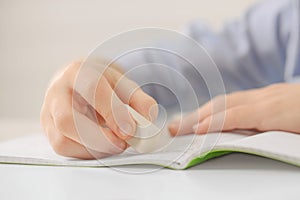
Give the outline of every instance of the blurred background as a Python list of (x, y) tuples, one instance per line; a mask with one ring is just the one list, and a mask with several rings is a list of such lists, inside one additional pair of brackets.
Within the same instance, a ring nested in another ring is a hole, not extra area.
[(200, 19), (217, 30), (223, 22), (238, 17), (252, 4), (258, 0), (209, 0), (127, 0), (123, 1), (117, 0), (91, 0), (83, 1), (67, 0), (63, 1), (53, 0), (32, 0), (22, 1), (0, 0), (0, 120), (14, 120), (11, 125), (21, 120), (38, 122), (39, 113), (46, 87), (52, 75), (60, 68), (73, 60), (86, 56), (98, 44), (115, 34), (135, 28), (148, 26), (166, 28), (176, 30), (181, 30), (185, 24), (194, 19)]

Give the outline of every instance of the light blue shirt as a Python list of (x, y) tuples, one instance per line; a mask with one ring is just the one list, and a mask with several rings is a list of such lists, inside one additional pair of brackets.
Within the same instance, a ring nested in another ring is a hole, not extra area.
[[(224, 82), (226, 93), (253, 88), (257, 88), (266, 86), (270, 84), (282, 82), (296, 82), (300, 80), (300, 65), (299, 61), (300, 33), (299, 18), (300, 20), (300, 4), (298, 0), (267, 0), (260, 3), (249, 9), (245, 14), (242, 19), (226, 23), (219, 33), (214, 32), (200, 22), (193, 22), (187, 26), (186, 34), (195, 40), (205, 48), (216, 64), (220, 72)], [(202, 103), (210, 99), (205, 88), (203, 88), (203, 80), (198, 79), (193, 80), (193, 76), (188, 67), (170, 56), (166, 56), (162, 53), (149, 51), (141, 54), (137, 57), (131, 59), (131, 63), (127, 61), (123, 66), (125, 70), (130, 70), (131, 66), (136, 66), (137, 60), (139, 60), (139, 64), (153, 62), (163, 63), (176, 69), (191, 79), (190, 82), (194, 88)], [(175, 85), (180, 90), (176, 91), (184, 94), (185, 88), (180, 86), (180, 80), (168, 73), (164, 73), (157, 67), (153, 67), (143, 73), (133, 74), (129, 77), (141, 84), (146, 78), (150, 81), (165, 82), (171, 86)], [(176, 103), (176, 100), (172, 94), (164, 88), (150, 85), (143, 89), (156, 99), (163, 105), (168, 106)], [(205, 68), (205, 62), (201, 67)]]

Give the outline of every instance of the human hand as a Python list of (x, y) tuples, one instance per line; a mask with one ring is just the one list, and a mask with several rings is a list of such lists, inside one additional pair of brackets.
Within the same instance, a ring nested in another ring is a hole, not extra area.
[[(129, 105), (138, 112), (148, 119), (154, 119), (157, 113), (155, 100), (142, 91), (134, 82), (126, 78), (116, 66), (110, 66), (101, 72), (101, 73), (92, 68), (80, 69), (82, 61), (72, 63), (56, 76), (47, 90), (41, 112), (41, 123), (48, 137), (49, 141), (56, 153), (65, 156), (86, 159), (100, 158), (105, 157), (123, 152), (127, 147), (126, 140), (130, 138), (135, 133), (136, 123), (128, 112), (125, 104)], [(102, 65), (98, 61), (97, 65)], [(81, 74), (79, 77), (79, 70)]]
[(259, 89), (237, 92), (223, 96), (217, 97), (192, 113), (186, 116), (181, 120), (175, 121), (169, 124), (169, 130), (172, 135), (181, 135), (191, 133), (203, 134), (209, 132), (240, 130), (255, 130), (261, 132), (265, 131), (278, 130), (300, 133), (300, 84), (292, 84), (284, 83), (282, 84), (275, 84)]

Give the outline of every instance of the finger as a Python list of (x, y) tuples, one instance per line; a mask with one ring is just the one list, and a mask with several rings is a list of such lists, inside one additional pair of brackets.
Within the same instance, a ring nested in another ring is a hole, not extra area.
[(62, 95), (57, 99), (53, 100), (53, 103), (51, 109), (51, 113), (55, 126), (60, 133), (65, 136), (79, 143), (84, 145), (90, 149), (101, 152), (112, 154), (117, 154), (123, 151), (127, 147), (126, 142), (119, 138), (109, 129), (102, 127), (79, 112), (72, 108), (69, 101), (70, 97), (67, 95)]
[(173, 135), (182, 135), (195, 132), (194, 131), (192, 126), (201, 121), (210, 114), (215, 112), (220, 111), (225, 109), (226, 101), (226, 96), (222, 95), (222, 96), (217, 97), (203, 105), (202, 107), (182, 118), (170, 123), (169, 128), (170, 133)]
[(158, 105), (156, 101), (150, 96), (147, 94), (141, 89), (136, 89), (138, 90), (134, 91), (130, 99), (129, 104), (130, 106), (146, 118), (151, 121), (155, 121), (156, 117), (157, 119), (158, 111)]
[(81, 114), (76, 111), (73, 111), (73, 114), (75, 126), (77, 132), (80, 138), (80, 143), (88, 147), (93, 150), (100, 152), (103, 152), (111, 154), (118, 154), (124, 151), (127, 147), (127, 145), (125, 141), (119, 138), (113, 133), (111, 129), (99, 126), (90, 120), (85, 116)]
[(244, 105), (254, 102), (252, 101), (256, 101), (257, 95), (254, 95), (255, 91), (253, 90), (248, 90), (250, 91), (243, 92), (239, 92), (233, 93), (229, 95), (224, 95), (216, 97), (202, 106), (202, 107), (190, 114), (180, 120), (175, 121), (170, 124), (169, 127), (170, 133), (173, 135), (177, 134), (181, 135), (193, 132), (193, 130), (192, 126), (200, 122), (209, 116), (234, 107)]
[(84, 146), (69, 138), (59, 133), (59, 132), (55, 127), (53, 123), (54, 122), (49, 121), (46, 130), (49, 141), (55, 152), (60, 155), (68, 157), (72, 157), (82, 159), (88, 159), (103, 158), (109, 156), (110, 156), (110, 154), (98, 152), (90, 150), (89, 150)]
[(111, 68), (108, 68), (105, 73), (108, 81), (118, 96), (123, 102), (124, 103), (129, 105), (133, 108), (139, 113), (149, 120), (153, 121), (156, 119), (158, 112), (158, 107), (157, 103), (152, 97), (147, 94), (133, 81), (129, 79), (123, 74), (116, 70)]
[[(92, 106), (78, 93), (72, 89), (65, 79), (61, 78), (63, 79), (57, 79), (55, 83), (52, 83), (52, 87), (47, 90), (46, 94), (47, 98), (46, 97), (42, 107), (41, 118), (45, 112), (43, 112), (44, 108), (51, 107), (48, 105), (53, 105), (53, 101), (57, 100), (56, 101), (59, 106), (60, 102), (65, 102), (64, 105), (69, 107), (71, 105), (78, 111), (89, 118), (90, 119), (102, 125), (106, 122), (105, 121), (97, 112), (94, 112), (94, 110)], [(61, 97), (60, 100), (54, 99), (57, 97)], [(54, 105), (56, 105), (55, 102)], [(48, 101), (51, 100), (50, 102)]]
[(170, 133), (172, 136), (179, 135), (183, 135), (191, 133), (193, 133), (193, 131), (192, 127), (197, 123), (199, 118), (200, 118), (199, 114), (198, 109), (197, 110), (187, 115), (175, 120), (168, 125), (168, 129)]
[(223, 111), (220, 112), (207, 117), (201, 122), (198, 124), (194, 125), (194, 129), (195, 133), (199, 134), (203, 134), (209, 132), (229, 131), (237, 129), (247, 130), (251, 130), (255, 129), (259, 130), (261, 127), (260, 128), (261, 121), (264, 117), (262, 113), (258, 111), (257, 113), (256, 111), (258, 107), (259, 106), (251, 105), (246, 105), (242, 106), (239, 106)]
[(207, 103), (199, 109), (200, 117), (199, 121), (200, 121), (209, 116), (214, 114), (234, 107), (237, 106), (247, 105), (248, 104), (255, 103), (258, 97), (257, 92), (257, 90), (253, 89), (255, 90), (250, 90), (239, 92), (235, 92), (227, 95), (223, 95), (215, 97), (213, 100)]
[(135, 132), (136, 126), (135, 122), (129, 113), (125, 105), (114, 92), (106, 78), (99, 72), (95, 70), (87, 68), (83, 68), (78, 74), (75, 84), (74, 88), (104, 119), (107, 126), (122, 139), (127, 139), (131, 137)]
[(95, 111), (93, 107), (79, 94), (75, 91), (73, 91), (73, 94), (72, 101), (68, 101), (73, 103), (72, 104), (74, 108), (75, 109), (82, 114), (88, 117), (88, 118), (96, 123), (99, 123), (100, 125), (104, 125), (105, 121), (101, 115), (99, 115), (99, 113)]

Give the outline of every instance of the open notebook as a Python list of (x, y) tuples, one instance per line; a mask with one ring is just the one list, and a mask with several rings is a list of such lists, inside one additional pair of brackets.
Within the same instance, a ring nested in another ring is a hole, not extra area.
[(171, 138), (166, 135), (164, 139), (164, 147), (150, 153), (139, 153), (131, 148), (127, 150), (122, 154), (98, 160), (80, 160), (58, 156), (51, 148), (46, 138), (43, 134), (36, 134), (13, 140), (0, 143), (0, 163), (26, 164), (37, 165), (77, 166), (84, 167), (118, 166), (132, 164), (151, 164), (158, 165), (174, 169), (185, 169), (205, 161), (209, 159), (233, 152), (241, 152), (253, 154), (274, 159), (295, 165), (300, 166), (300, 135), (286, 132), (271, 131), (254, 135), (231, 133), (221, 133), (223, 134), (214, 133), (200, 136), (198, 135), (190, 135)]
[[(241, 152), (253, 154), (278, 160), (295, 165), (300, 166), (300, 134), (296, 134), (285, 132), (278, 132), (274, 131), (257, 134), (245, 133), (211, 133), (203, 135), (197, 135), (193, 134), (175, 137), (170, 136), (165, 126), (159, 128), (154, 124), (146, 119), (134, 110), (128, 106), (128, 110), (137, 123), (137, 129), (134, 137), (126, 142), (132, 146), (121, 154), (98, 160), (81, 160), (63, 157), (55, 154), (48, 143), (46, 138), (43, 134), (38, 134), (10, 141), (0, 143), (0, 163), (26, 164), (37, 165), (79, 166), (86, 167), (114, 166), (134, 164), (151, 164), (158, 165), (174, 169), (185, 169), (205, 161), (212, 158), (227, 154), (231, 152)], [(85, 126), (82, 129), (84, 133), (90, 130)]]

